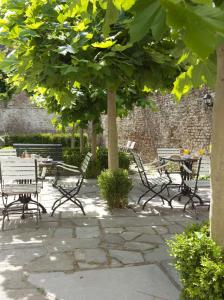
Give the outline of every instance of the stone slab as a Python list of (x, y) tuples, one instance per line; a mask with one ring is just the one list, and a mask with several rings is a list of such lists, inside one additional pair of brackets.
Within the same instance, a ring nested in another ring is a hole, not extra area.
[(42, 294), (42, 290), (39, 291), (39, 290), (33, 288), (31, 289), (9, 289), (5, 290), (4, 287), (0, 287), (0, 299), (3, 300), (44, 300), (53, 300), (53, 298), (47, 298)]
[(101, 241), (97, 238), (91, 239), (69, 238), (71, 239), (58, 239), (54, 238), (56, 239), (51, 239), (45, 242), (44, 245), (48, 251), (49, 253), (60, 252), (73, 251), (76, 249), (82, 249), (97, 248), (100, 242)]
[(168, 221), (167, 221), (160, 216), (149, 216), (145, 217), (139, 216), (135, 216), (137, 217), (114, 217), (102, 219), (100, 220), (102, 227), (131, 227), (144, 226), (163, 225), (168, 225)]
[(139, 266), (120, 268), (82, 271), (71, 274), (65, 274), (61, 272), (49, 273), (31, 274), (29, 280), (32, 284), (40, 288), (44, 289), (47, 294), (53, 295), (58, 299), (72, 300), (76, 299), (83, 300), (115, 300), (113, 299), (122, 300), (179, 300), (179, 292), (176, 288), (158, 266), (154, 265), (148, 265), (146, 266)]
[(105, 251), (102, 249), (81, 249), (83, 250), (78, 249), (76, 250), (75, 251), (75, 259), (78, 261), (85, 261), (88, 263), (102, 264), (107, 263), (107, 259)]
[(76, 233), (76, 237), (81, 239), (84, 238), (95, 238), (100, 236), (100, 231), (98, 226), (92, 226), (90, 227), (76, 227), (75, 231)]
[(160, 244), (164, 242), (163, 241), (162, 238), (158, 235), (151, 235), (147, 234), (143, 234), (134, 240), (137, 242), (152, 243)]
[(145, 253), (144, 254), (145, 261), (149, 263), (157, 262), (161, 262), (161, 261), (170, 259), (170, 258), (167, 247), (163, 246), (159, 247), (152, 250), (148, 251)]
[(137, 252), (131, 251), (115, 250), (111, 249), (113, 250), (109, 250), (109, 253), (111, 257), (116, 259), (122, 263), (125, 264), (130, 264), (143, 263), (144, 261), (142, 254)]
[(132, 231), (133, 233), (133, 231), (137, 232), (142, 233), (154, 234), (155, 233), (153, 229), (152, 230), (152, 226), (144, 226), (128, 227), (126, 225), (126, 230), (128, 231)]
[(138, 232), (124, 232), (121, 234), (120, 235), (124, 240), (129, 241), (133, 240), (134, 239), (141, 234)]
[(131, 242), (127, 242), (124, 244), (124, 248), (129, 250), (140, 251), (144, 251), (155, 248), (156, 246), (156, 245), (148, 243), (145, 243), (132, 241)]
[(30, 272), (44, 272), (49, 271), (47, 272), (62, 271), (69, 271), (74, 270), (74, 264), (75, 260), (73, 254), (69, 253), (59, 253), (55, 254), (52, 254), (48, 256), (41, 257), (33, 261), (27, 266), (27, 270)]

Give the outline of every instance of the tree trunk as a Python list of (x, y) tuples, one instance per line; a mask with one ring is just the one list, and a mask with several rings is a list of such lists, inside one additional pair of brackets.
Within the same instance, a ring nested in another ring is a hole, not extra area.
[(224, 249), (224, 188), (223, 190), (224, 184), (224, 135), (223, 131), (224, 127), (224, 44), (218, 48), (217, 53), (217, 74), (216, 91), (216, 95), (214, 103), (213, 113), (212, 134), (212, 142), (211, 165), (211, 178), (212, 194), (210, 216), (210, 222), (211, 238), (220, 246)]
[(71, 138), (71, 149), (74, 149), (75, 147), (75, 124), (73, 124)]
[(80, 128), (80, 154), (83, 154), (84, 150), (84, 135), (83, 130), (84, 129)]
[(97, 156), (96, 152), (97, 146), (97, 137), (96, 128), (96, 124), (93, 120), (92, 122), (92, 129), (91, 142), (91, 146), (92, 160), (95, 161), (96, 161)]
[(114, 171), (118, 169), (119, 168), (118, 155), (118, 138), (117, 134), (116, 113), (116, 92), (114, 91), (108, 90), (107, 95), (107, 106), (108, 126), (108, 166), (110, 170)]

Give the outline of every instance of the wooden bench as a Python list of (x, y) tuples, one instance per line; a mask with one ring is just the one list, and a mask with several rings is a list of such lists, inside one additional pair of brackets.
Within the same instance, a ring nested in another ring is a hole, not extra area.
[(42, 157), (49, 157), (53, 159), (55, 161), (62, 161), (62, 145), (60, 144), (13, 144), (13, 147), (16, 149), (17, 155), (18, 156), (20, 157), (24, 152), (27, 152), (29, 154), (34, 154), (39, 155)]

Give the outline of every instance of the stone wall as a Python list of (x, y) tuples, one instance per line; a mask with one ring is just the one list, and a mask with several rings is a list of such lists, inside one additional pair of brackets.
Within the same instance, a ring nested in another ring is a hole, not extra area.
[[(212, 108), (206, 106), (203, 100), (204, 92), (197, 91), (193, 91), (189, 96), (185, 98), (178, 104), (174, 101), (171, 95), (162, 96), (158, 94), (154, 96), (154, 100), (156, 103), (158, 108), (157, 112), (152, 112), (149, 108), (143, 109), (136, 107), (125, 119), (118, 119), (119, 145), (125, 145), (129, 139), (136, 142), (136, 148), (142, 155), (145, 161), (149, 161), (155, 158), (156, 154), (156, 149), (159, 147), (172, 147), (176, 148), (185, 147), (195, 150), (204, 147), (208, 148), (211, 136), (211, 124)], [(103, 119), (104, 128), (106, 128), (106, 118)], [(107, 134), (105, 130), (105, 138)]]
[(22, 93), (18, 95), (14, 95), (12, 99), (8, 103), (0, 102), (0, 134), (9, 133), (28, 133), (51, 132), (55, 132), (54, 128), (51, 123), (52, 115), (48, 115), (45, 110), (37, 107), (29, 101), (29, 98), (24, 94), (26, 93)]

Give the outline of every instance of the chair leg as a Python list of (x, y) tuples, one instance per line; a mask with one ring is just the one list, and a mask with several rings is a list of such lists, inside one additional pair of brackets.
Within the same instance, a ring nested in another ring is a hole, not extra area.
[(139, 204), (141, 200), (145, 195), (151, 191), (149, 188), (148, 190), (141, 195), (138, 200), (137, 204)]
[(79, 206), (79, 207), (82, 211), (84, 216), (85, 215), (87, 214), (85, 212), (82, 204), (81, 201), (74, 197), (75, 200), (70, 199), (72, 202), (78, 206)]

